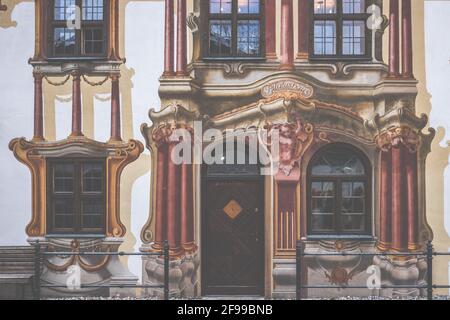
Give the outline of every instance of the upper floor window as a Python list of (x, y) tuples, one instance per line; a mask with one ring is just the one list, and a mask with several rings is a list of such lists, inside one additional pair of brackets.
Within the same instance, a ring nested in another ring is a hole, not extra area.
[[(51, 21), (50, 25), (51, 31), (51, 51), (55, 57), (63, 56), (102, 56), (106, 55), (107, 29), (106, 23), (107, 19), (107, 1), (101, 0), (53, 0), (53, 5), (50, 13)], [(77, 21), (79, 21), (79, 29), (77, 26)]]
[(366, 23), (369, 16), (366, 11), (371, 1), (367, 0), (314, 0), (312, 37), (312, 57), (321, 57), (328, 58), (332, 57), (343, 58), (368, 58), (370, 55), (370, 49), (371, 45), (370, 38), (370, 30), (367, 28)]
[(210, 57), (258, 57), (262, 56), (263, 23), (261, 18), (262, 6), (262, 1), (258, 0), (211, 0), (205, 2), (205, 11), (209, 12), (207, 22), (208, 34), (206, 55)]
[(309, 215), (308, 219), (309, 235), (370, 235), (370, 214), (371, 210), (370, 195), (370, 169), (365, 156), (359, 151), (347, 145), (338, 144), (327, 147), (316, 154), (311, 162), (308, 173), (309, 203)]
[(100, 234), (104, 233), (105, 227), (105, 166), (103, 160), (90, 160), (73, 159), (69, 160), (53, 160), (49, 162), (49, 173), (47, 185), (47, 226), (50, 233), (61, 234)]

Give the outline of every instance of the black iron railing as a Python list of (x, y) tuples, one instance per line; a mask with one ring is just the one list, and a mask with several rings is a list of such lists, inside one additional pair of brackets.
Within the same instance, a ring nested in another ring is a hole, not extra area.
[(140, 285), (139, 284), (123, 285), (118, 284), (116, 285), (107, 283), (100, 285), (81, 285), (76, 289), (84, 289), (91, 288), (95, 289), (110, 288), (118, 288), (123, 289), (127, 288), (136, 289), (140, 288), (145, 289), (163, 289), (163, 294), (164, 300), (169, 300), (169, 265), (170, 261), (169, 250), (169, 246), (166, 240), (162, 252), (57, 252), (51, 251), (53, 252), (42, 251), (41, 243), (37, 242), (34, 246), (35, 252), (34, 265), (33, 288), (33, 293), (34, 299), (39, 300), (41, 299), (41, 288), (68, 288), (67, 285), (59, 285), (43, 284), (41, 280), (42, 267), (44, 259), (48, 256), (60, 255), (63, 256), (137, 256), (163, 256), (164, 260), (164, 280), (162, 285)]
[(335, 285), (304, 285), (304, 272), (306, 268), (304, 262), (304, 257), (318, 257), (322, 256), (329, 257), (335, 256), (346, 257), (362, 257), (366, 256), (373, 257), (377, 256), (388, 257), (419, 257), (426, 258), (427, 266), (427, 285), (380, 285), (378, 289), (427, 289), (427, 300), (433, 300), (433, 289), (450, 289), (450, 285), (438, 285), (433, 283), (433, 258), (440, 256), (450, 256), (450, 252), (435, 252), (432, 243), (428, 242), (425, 251), (413, 253), (409, 252), (401, 253), (390, 253), (386, 252), (374, 253), (348, 253), (344, 252), (326, 253), (305, 253), (305, 242), (301, 240), (297, 242), (296, 259), (296, 267), (297, 271), (296, 280), (296, 296), (299, 301), (305, 296), (304, 289), (368, 289), (368, 286)]

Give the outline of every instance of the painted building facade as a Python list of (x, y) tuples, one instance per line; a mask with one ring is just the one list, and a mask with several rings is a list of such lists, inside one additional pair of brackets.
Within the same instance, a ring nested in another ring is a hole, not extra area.
[[(31, 66), (28, 90), (33, 97), (15, 110), (27, 109), (26, 130), (11, 137), (7, 154), (30, 169), (20, 174), (30, 182), (19, 191), (32, 203), (15, 232), (32, 244), (38, 241), (52, 251), (85, 250), (115, 251), (133, 248), (145, 251), (161, 251), (164, 240), (169, 240), (172, 296), (241, 295), (283, 298), (295, 296), (296, 267), (295, 254), (297, 240), (304, 240), (306, 253), (330, 253), (421, 252), (427, 241), (434, 240), (439, 249), (448, 246), (444, 209), (445, 186), (441, 184), (435, 194), (429, 187), (444, 181), (448, 150), (435, 141), (436, 131), (429, 126), (430, 104), (426, 84), (424, 1), (403, 0), (362, 0), (170, 1), (36, 1), (32, 7), (27, 1), (5, 1), (1, 27), (15, 28), (11, 14), (22, 6), (27, 24), (29, 57), (16, 63)], [(370, 256), (356, 257), (306, 258), (304, 280), (310, 284), (339, 284), (366, 285), (369, 265), (379, 266), (383, 284), (425, 284), (427, 265), (421, 258), (380, 259)], [(142, 262), (107, 258), (76, 260), (83, 270), (83, 283), (134, 284), (140, 278), (144, 284), (160, 283), (163, 273), (162, 259), (144, 258)], [(231, 157), (240, 157), (234, 142), (222, 140), (225, 133), (246, 141), (246, 163), (238, 165), (228, 164), (228, 153), (221, 159), (227, 164), (176, 163), (172, 155), (179, 141), (173, 137), (179, 128), (190, 134), (182, 138), (193, 143), (201, 136), (200, 154), (224, 147), (235, 151)], [(277, 173), (261, 176), (261, 162), (251, 163), (249, 153), (260, 153), (261, 145), (251, 143), (261, 130), (280, 132), (278, 164)], [(65, 283), (67, 268), (76, 261), (56, 255), (47, 261), (43, 279), (51, 284)], [(313, 290), (306, 292), (309, 297), (345, 295), (421, 295), (415, 290)], [(448, 283), (448, 264), (443, 263), (433, 272)], [(73, 4), (78, 6), (81, 19), (69, 28)], [(64, 290), (49, 290), (48, 295), (72, 294)], [(12, 117), (4, 128), (22, 121)], [(112, 294), (87, 290), (78, 294)], [(148, 110), (150, 102), (161, 107)]]

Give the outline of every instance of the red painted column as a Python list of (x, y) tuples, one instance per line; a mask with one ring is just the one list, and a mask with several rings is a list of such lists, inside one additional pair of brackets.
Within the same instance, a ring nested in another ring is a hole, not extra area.
[(40, 141), (44, 140), (43, 129), (43, 104), (42, 87), (42, 83), (43, 75), (38, 73), (33, 73), (34, 81), (34, 132), (33, 141)]
[(309, 57), (309, 45), (310, 37), (309, 39), (310, 29), (310, 19), (309, 21), (311, 15), (310, 10), (310, 0), (299, 0), (298, 7), (299, 30), (298, 31), (298, 47), (299, 45), (298, 59), (307, 60)]
[(169, 244), (170, 252), (172, 256), (178, 256), (182, 252), (180, 240), (181, 240), (181, 233), (180, 196), (181, 190), (180, 186), (181, 180), (181, 166), (174, 163), (171, 159), (172, 152), (176, 145), (176, 143), (169, 143), (168, 152), (167, 188), (167, 236)]
[(405, 200), (406, 196), (405, 191), (405, 155), (404, 157), (405, 147), (401, 142), (392, 147), (392, 248), (395, 250), (404, 252), (407, 248), (407, 215), (405, 215), (407, 208), (405, 205)]
[(292, 0), (282, 0), (281, 5), (281, 61), (280, 70), (293, 70), (294, 68), (293, 28), (293, 5)]
[(165, 47), (164, 60), (165, 58), (164, 67), (164, 71), (163, 76), (170, 76), (175, 74), (174, 71), (174, 0), (165, 0)]
[(390, 15), (389, 22), (390, 20), (389, 33), (389, 77), (395, 77), (399, 76), (400, 72), (399, 67), (399, 29), (398, 31), (399, 25), (399, 0), (390, 0)]
[(406, 178), (407, 198), (408, 226), (408, 250), (416, 250), (420, 249), (419, 241), (419, 232), (418, 209), (418, 182), (417, 159), (417, 152), (406, 152), (407, 161), (406, 164)]
[(193, 201), (193, 168), (192, 164), (183, 163), (181, 171), (181, 228), (182, 226), (181, 235), (181, 241), (183, 249), (188, 253), (196, 250), (196, 247), (194, 239), (194, 232)]
[(81, 90), (80, 73), (75, 71), (72, 75), (73, 77), (72, 100), (72, 130), (71, 137), (78, 137), (83, 136), (82, 131), (82, 122), (81, 99)]
[(385, 251), (389, 249), (391, 244), (391, 201), (392, 191), (391, 187), (392, 179), (391, 175), (392, 163), (392, 159), (391, 150), (387, 151), (381, 151), (380, 172), (380, 232), (379, 236), (378, 249)]
[(411, 0), (402, 0), (402, 73), (403, 77), (409, 78), (413, 78), (413, 64), (412, 39), (411, 4)]
[(266, 52), (266, 59), (277, 59), (276, 46), (276, 0), (266, 0), (265, 5), (265, 19), (266, 28), (265, 26)]
[(186, 14), (187, 16), (186, 9), (186, 0), (178, 0), (177, 5), (177, 70), (176, 74), (179, 76), (183, 76), (187, 75), (187, 31)]
[(111, 133), (110, 142), (115, 142), (122, 141), (121, 134), (121, 117), (120, 112), (121, 114), (120, 101), (120, 92), (119, 81), (120, 75), (112, 75), (111, 78)]
[(167, 153), (168, 151), (167, 144), (164, 142), (158, 144), (157, 161), (156, 184), (155, 225), (155, 240), (153, 246), (154, 249), (158, 250), (162, 250), (164, 242), (167, 238), (166, 228), (167, 230), (166, 207), (167, 176), (167, 166), (168, 160)]

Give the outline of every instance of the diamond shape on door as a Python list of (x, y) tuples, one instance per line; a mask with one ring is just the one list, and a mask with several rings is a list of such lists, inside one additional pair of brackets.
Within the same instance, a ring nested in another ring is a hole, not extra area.
[(223, 209), (224, 212), (228, 215), (230, 219), (234, 220), (242, 211), (243, 210), (239, 203), (237, 201), (233, 200), (231, 200)]

